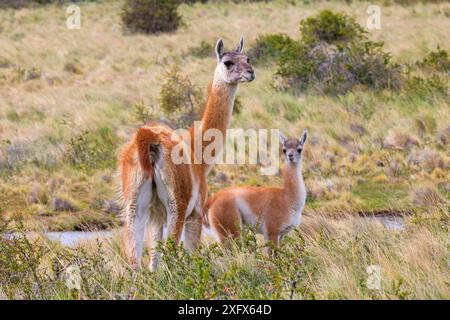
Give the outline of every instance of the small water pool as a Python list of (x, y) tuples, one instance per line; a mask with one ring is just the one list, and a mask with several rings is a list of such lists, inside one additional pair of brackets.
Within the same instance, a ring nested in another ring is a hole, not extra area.
[(82, 242), (87, 241), (91, 241), (97, 239), (109, 238), (112, 237), (114, 231), (64, 231), (62, 232), (49, 232), (45, 233), (46, 237), (51, 240), (60, 242), (64, 246), (71, 247), (73, 248), (77, 246)]
[[(115, 232), (119, 230), (109, 230), (107, 231), (73, 231), (51, 232), (47, 232), (43, 235), (49, 239), (53, 241), (57, 241), (64, 246), (73, 248), (77, 247), (80, 243), (88, 241), (92, 241), (98, 239), (104, 239), (111, 238)], [(401, 216), (387, 215), (383, 215), (379, 216), (366, 216), (360, 218), (369, 221), (375, 221), (380, 223), (384, 226), (389, 230), (396, 231), (400, 231), (404, 230), (404, 220)], [(7, 234), (3, 237), (9, 238), (14, 237), (14, 235)]]

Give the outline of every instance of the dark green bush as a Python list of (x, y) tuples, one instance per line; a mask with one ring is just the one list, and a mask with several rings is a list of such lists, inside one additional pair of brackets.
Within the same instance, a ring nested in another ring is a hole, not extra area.
[(116, 157), (115, 152), (118, 142), (116, 137), (108, 127), (103, 127), (98, 130), (93, 132), (87, 130), (69, 139), (66, 143), (67, 147), (66, 149), (65, 158), (70, 164), (83, 169), (92, 169), (112, 167), (114, 166)]
[(344, 14), (336, 14), (329, 11), (323, 11), (316, 16), (311, 17), (301, 22), (302, 35), (301, 40), (292, 43), (282, 51), (278, 60), (278, 66), (277, 75), (280, 79), (278, 87), (285, 90), (291, 90), (298, 92), (313, 90), (326, 94), (334, 95), (343, 94), (357, 86), (364, 86), (370, 89), (378, 90), (385, 89), (398, 89), (402, 82), (402, 74), (399, 65), (392, 63), (390, 55), (383, 51), (383, 43), (373, 42), (367, 39), (362, 27)]
[(434, 75), (429, 78), (424, 78), (417, 76), (412, 77), (406, 80), (404, 88), (405, 92), (411, 95), (418, 97), (422, 99), (426, 99), (438, 97), (443, 97), (447, 96), (448, 88), (448, 82), (447, 78), (438, 76), (439, 75)]
[(312, 44), (322, 41), (329, 43), (335, 43), (353, 41), (362, 39), (365, 35), (364, 29), (352, 18), (342, 13), (337, 13), (327, 10), (323, 10), (317, 15), (306, 19), (300, 22), (300, 30), (303, 43)]
[(186, 128), (192, 125), (193, 121), (197, 119), (204, 104), (204, 97), (201, 89), (195, 87), (193, 83), (188, 78), (182, 74), (178, 65), (175, 65), (166, 71), (164, 82), (161, 88), (159, 102), (159, 108), (163, 112), (158, 114), (158, 108), (152, 105), (148, 105), (143, 101), (136, 102), (134, 105), (134, 114), (136, 119), (141, 123), (146, 123), (152, 120), (156, 120), (165, 124), (173, 128)]
[(151, 33), (169, 32), (175, 30), (180, 26), (181, 18), (177, 12), (178, 7), (182, 0), (167, 0), (163, 1), (159, 0), (127, 0), (123, 6), (122, 21), (125, 29), (130, 32)]
[(165, 73), (165, 81), (162, 86), (160, 94), (160, 107), (168, 119), (177, 127), (187, 127), (197, 118), (198, 112), (203, 104), (204, 99), (201, 90), (195, 87), (187, 77), (181, 74), (179, 67), (175, 65)]
[(190, 47), (188, 50), (187, 54), (199, 58), (213, 57), (214, 56), (214, 45), (211, 43), (205, 41), (201, 41), (200, 45), (195, 47)]
[(440, 71), (446, 72), (450, 72), (450, 61), (449, 56), (447, 51), (438, 47), (436, 51), (434, 51), (430, 52), (427, 56), (425, 56), (423, 60), (418, 63), (418, 65), (424, 67), (429, 68)]
[(248, 50), (247, 54), (251, 61), (255, 64), (261, 63), (265, 63), (271, 60), (277, 59), (281, 55), (283, 51), (287, 50), (294, 45), (294, 40), (288, 36), (283, 34), (269, 34), (259, 36), (253, 46)]

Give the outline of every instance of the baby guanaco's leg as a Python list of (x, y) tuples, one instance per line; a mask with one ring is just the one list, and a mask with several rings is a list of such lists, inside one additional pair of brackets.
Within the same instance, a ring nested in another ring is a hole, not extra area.
[(274, 254), (273, 249), (273, 247), (278, 247), (280, 239), (280, 234), (279, 229), (272, 225), (266, 225), (266, 229), (264, 233), (264, 237), (267, 242), (267, 252), (270, 257)]
[(240, 236), (241, 226), (241, 221), (239, 211), (237, 207), (235, 206), (234, 201), (220, 201), (220, 199), (214, 203), (214, 204), (209, 210), (210, 223), (218, 235), (221, 243), (225, 243), (228, 239), (235, 239)]

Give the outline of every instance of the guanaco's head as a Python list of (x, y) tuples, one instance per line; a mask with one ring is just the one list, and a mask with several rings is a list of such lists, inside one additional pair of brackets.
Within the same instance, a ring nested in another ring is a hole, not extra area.
[(249, 58), (243, 52), (244, 41), (242, 35), (234, 51), (225, 52), (223, 43), (222, 39), (218, 39), (215, 49), (218, 62), (216, 69), (216, 75), (220, 77), (220, 79), (226, 83), (231, 84), (236, 84), (242, 82), (249, 82), (255, 80), (255, 75), (253, 67), (250, 64)]
[(307, 138), (307, 130), (305, 129), (300, 139), (292, 138), (287, 138), (282, 134), (280, 134), (280, 141), (282, 145), (283, 149), (283, 153), (285, 157), (285, 161), (288, 163), (293, 163), (295, 164), (300, 162), (301, 160), (303, 148)]

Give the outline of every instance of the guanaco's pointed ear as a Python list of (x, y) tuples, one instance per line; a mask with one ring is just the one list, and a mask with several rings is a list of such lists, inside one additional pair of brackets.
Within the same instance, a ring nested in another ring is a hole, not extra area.
[(279, 136), (280, 142), (283, 146), (287, 140), (287, 139), (280, 131)]
[(299, 140), (300, 140), (300, 141), (303, 146), (306, 141), (307, 137), (308, 134), (306, 129), (304, 129), (303, 133)]
[(222, 58), (224, 54), (224, 44), (222, 39), (218, 39), (217, 43), (216, 44), (215, 51), (216, 53), (217, 59), (219, 62)]
[(240, 38), (240, 39), (236, 48), (235, 51), (239, 53), (242, 53), (244, 45), (244, 40), (242, 34)]

